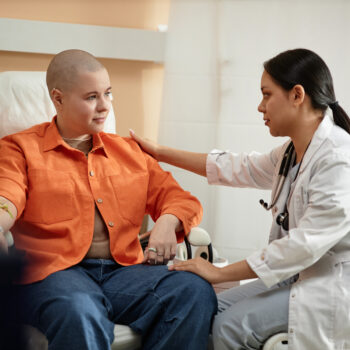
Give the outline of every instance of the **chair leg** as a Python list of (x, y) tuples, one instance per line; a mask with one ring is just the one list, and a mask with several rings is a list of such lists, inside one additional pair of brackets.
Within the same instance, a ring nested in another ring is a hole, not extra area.
[(187, 255), (187, 259), (189, 259), (187, 260), (192, 259), (192, 252), (191, 245), (188, 240), (187, 236), (185, 236), (184, 240), (186, 247)]

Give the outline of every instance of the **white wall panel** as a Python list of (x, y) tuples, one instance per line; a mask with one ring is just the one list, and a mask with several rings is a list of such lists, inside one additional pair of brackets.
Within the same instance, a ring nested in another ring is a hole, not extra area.
[(85, 50), (97, 57), (106, 58), (151, 61), (162, 62), (164, 58), (164, 46), (166, 33), (146, 30), (90, 25), (38, 21), (4, 18), (0, 18), (0, 50), (49, 54), (55, 54), (61, 51), (72, 48)]
[[(348, 84), (350, 77), (350, 46), (346, 44), (350, 33), (350, 1), (344, 0), (193, 0), (173, 0), (170, 11), (169, 28), (165, 59), (165, 85), (162, 112), (161, 132), (158, 140), (171, 146), (198, 151), (207, 152), (214, 143), (215, 147), (235, 151), (267, 151), (286, 140), (281, 138), (272, 138), (263, 123), (261, 114), (256, 110), (260, 100), (260, 81), (264, 61), (287, 49), (305, 47), (315, 51), (326, 61), (333, 75), (337, 97), (341, 105), (350, 113), (350, 104)], [(203, 203), (205, 214), (202, 225), (211, 233), (214, 245), (220, 253), (233, 261), (243, 258), (266, 244), (271, 222), (271, 214), (263, 210), (257, 201), (261, 198), (270, 199), (269, 191), (238, 189), (206, 185), (195, 175), (189, 175), (182, 171), (173, 171), (187, 189), (194, 189)], [(172, 133), (176, 130), (178, 137)]]
[(216, 83), (217, 85), (217, 79), (212, 75), (192, 75), (181, 73), (170, 73), (167, 71), (164, 83), (164, 93), (162, 112), (162, 120), (167, 121), (175, 121), (181, 123), (195, 122), (198, 123), (215, 122), (217, 115), (217, 108), (215, 96), (217, 92)]

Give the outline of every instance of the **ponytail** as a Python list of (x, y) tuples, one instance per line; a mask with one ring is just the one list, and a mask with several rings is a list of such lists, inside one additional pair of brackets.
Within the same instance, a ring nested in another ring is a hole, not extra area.
[(333, 118), (336, 125), (337, 125), (346, 131), (350, 134), (350, 119), (346, 112), (344, 110), (339, 104), (337, 101), (333, 103), (328, 104), (333, 113)]

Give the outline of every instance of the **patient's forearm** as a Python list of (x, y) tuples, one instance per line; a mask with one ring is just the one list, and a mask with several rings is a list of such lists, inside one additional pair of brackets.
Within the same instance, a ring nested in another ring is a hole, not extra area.
[(178, 232), (183, 230), (183, 225), (182, 223), (175, 215), (171, 214), (164, 214), (160, 216), (157, 221), (162, 221), (167, 225), (173, 229), (174, 229), (175, 232)]
[(1, 206), (0, 213), (0, 225), (2, 228), (3, 232), (7, 232), (13, 225), (16, 219), (17, 214), (17, 210), (13, 203), (1, 196), (0, 197), (0, 208)]
[(207, 153), (197, 153), (180, 150), (164, 146), (160, 146), (159, 152), (157, 157), (158, 161), (167, 163), (184, 169), (195, 173), (206, 177), (206, 165)]
[[(158, 218), (157, 222), (164, 224), (170, 227), (176, 232), (179, 232), (184, 230), (182, 222), (174, 215), (172, 214), (163, 214)], [(148, 239), (152, 231), (147, 231), (147, 232), (140, 234), (139, 235), (139, 239), (142, 240)]]

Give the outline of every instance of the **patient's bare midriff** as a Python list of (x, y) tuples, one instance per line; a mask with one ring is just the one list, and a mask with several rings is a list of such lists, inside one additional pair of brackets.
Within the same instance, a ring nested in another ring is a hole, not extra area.
[(96, 206), (95, 208), (94, 231), (92, 243), (90, 248), (88, 252), (84, 258), (107, 259), (113, 259), (110, 252), (109, 237), (108, 231), (106, 226)]
[[(92, 243), (88, 252), (84, 258), (107, 259), (113, 259), (110, 252), (109, 239), (109, 234), (106, 226), (97, 207), (95, 206), (94, 229)], [(63, 138), (66, 143), (72, 147), (81, 151), (88, 157), (88, 154), (92, 148), (93, 139), (91, 137), (87, 139), (71, 139)]]

